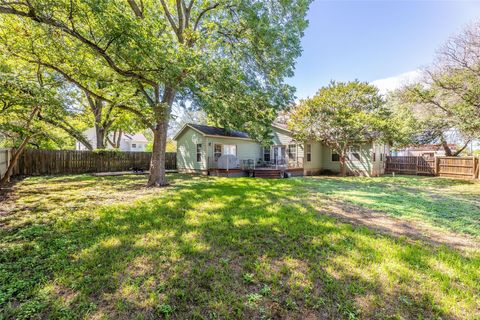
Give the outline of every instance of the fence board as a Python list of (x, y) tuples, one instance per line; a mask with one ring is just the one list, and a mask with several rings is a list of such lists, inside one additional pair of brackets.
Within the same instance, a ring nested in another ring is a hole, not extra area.
[(448, 177), (464, 179), (474, 179), (479, 177), (478, 172), (479, 162), (477, 158), (473, 157), (440, 157), (430, 158), (419, 156), (387, 156), (386, 163), (385, 173), (391, 173), (393, 172), (402, 174), (427, 175), (435, 175), (444, 177)]
[[(48, 150), (26, 149), (20, 157), (14, 170), (14, 175), (42, 175), (87, 173), (113, 171), (128, 171), (137, 168), (148, 170), (151, 156), (151, 152), (101, 152), (83, 151), (61, 150)], [(165, 166), (166, 170), (176, 170), (176, 152), (166, 153), (166, 161)], [(0, 149), (0, 174), (2, 165), (1, 158), (2, 152)]]
[(437, 176), (460, 178), (467, 179), (474, 179), (475, 175), (477, 162), (475, 157), (438, 157), (437, 160), (438, 161), (437, 168)]

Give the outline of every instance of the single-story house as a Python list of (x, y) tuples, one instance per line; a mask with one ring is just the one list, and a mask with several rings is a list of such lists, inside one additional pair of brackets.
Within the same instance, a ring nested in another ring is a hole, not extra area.
[[(146, 145), (149, 143), (145, 136), (141, 133), (129, 134), (131, 133), (120, 133), (120, 135), (118, 150), (123, 151), (134, 151), (141, 152), (145, 151)], [(89, 141), (93, 148), (93, 149), (97, 149), (96, 136), (96, 132), (95, 128), (89, 128), (83, 132), (84, 137)], [(115, 137), (113, 133), (110, 133), (105, 145), (106, 149), (115, 149), (115, 148), (110, 141), (117, 141), (118, 137)], [(80, 141), (76, 141), (76, 150), (88, 150), (86, 146)]]
[[(269, 146), (264, 146), (244, 132), (236, 131), (231, 131), (221, 128), (197, 124), (189, 123), (184, 125), (174, 137), (177, 143), (177, 167), (180, 172), (193, 172), (205, 174), (217, 174), (226, 170), (242, 175), (249, 174), (253, 170), (256, 176), (260, 175), (261, 170), (282, 170), (293, 175), (312, 175), (331, 172), (336, 173), (340, 172), (340, 163), (339, 155), (322, 143), (314, 141), (301, 142), (294, 139), (291, 132), (285, 126), (278, 124), (272, 124), (273, 137)], [(360, 145), (352, 146), (348, 152), (347, 171), (352, 175), (378, 176), (384, 173), (384, 163), (390, 148), (386, 144), (370, 143), (365, 143)], [(233, 166), (231, 161), (223, 162), (221, 157), (226, 155), (237, 160)]]

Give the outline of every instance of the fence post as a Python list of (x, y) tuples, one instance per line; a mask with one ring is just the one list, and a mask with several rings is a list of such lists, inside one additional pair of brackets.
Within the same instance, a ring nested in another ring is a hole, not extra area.
[(472, 167), (473, 174), (472, 178), (475, 179), (476, 179), (478, 174), (479, 168), (478, 158), (474, 156), (472, 157), (473, 165), (473, 169)]
[(437, 176), (439, 173), (439, 157), (437, 156), (433, 157), (435, 158), (435, 175)]

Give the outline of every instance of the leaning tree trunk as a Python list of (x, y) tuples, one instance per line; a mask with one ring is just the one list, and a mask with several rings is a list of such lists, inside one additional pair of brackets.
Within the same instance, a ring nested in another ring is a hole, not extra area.
[(150, 172), (147, 187), (156, 187), (167, 186), (168, 184), (165, 173), (165, 156), (167, 140), (168, 123), (170, 118), (171, 109), (175, 96), (175, 90), (170, 87), (166, 87), (161, 103), (156, 107), (160, 109), (156, 111), (157, 121), (156, 127), (153, 130), (153, 146), (150, 167)]
[(445, 152), (445, 156), (452, 156), (452, 152), (447, 142), (442, 135), (441, 140), (441, 144)]
[(12, 156), (8, 167), (3, 178), (0, 181), (0, 186), (2, 186), (9, 182), (14, 169), (18, 161), (18, 160), (25, 149), (31, 137), (30, 135), (26, 137), (25, 137), (18, 149), (15, 152)]

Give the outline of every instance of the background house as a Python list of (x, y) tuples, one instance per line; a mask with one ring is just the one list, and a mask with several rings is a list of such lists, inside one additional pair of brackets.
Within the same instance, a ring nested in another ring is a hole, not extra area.
[[(421, 156), (426, 157), (445, 156), (445, 151), (441, 144), (423, 144), (421, 145), (411, 146), (398, 150), (392, 152), (392, 156)], [(448, 144), (448, 145), (452, 152), (456, 152), (457, 148), (456, 144)]]
[[(208, 174), (214, 169), (218, 168), (218, 159), (223, 155), (232, 155), (236, 157), (238, 165), (236, 169), (241, 169), (247, 166), (282, 166), (288, 168), (302, 169), (302, 173), (306, 175), (312, 175), (324, 172), (339, 173), (340, 169), (339, 155), (320, 142), (306, 142), (296, 141), (289, 130), (277, 123), (272, 126), (273, 135), (270, 146), (262, 146), (258, 141), (251, 139), (247, 133), (238, 131), (229, 131), (223, 128), (188, 123), (173, 137), (177, 142), (177, 169), (182, 172), (194, 172)], [(373, 143), (366, 143), (351, 147), (348, 153), (347, 168), (349, 174), (357, 175), (376, 176), (384, 173), (384, 163), (389, 150), (388, 145)]]
[[(141, 133), (130, 134), (128, 133), (120, 133), (120, 142), (117, 150), (124, 151), (139, 151), (137, 152), (145, 151), (146, 145), (149, 143), (145, 136)], [(97, 150), (96, 141), (96, 133), (95, 128), (90, 128), (83, 132), (83, 134), (90, 142), (93, 148)], [(116, 149), (108, 140), (114, 141), (115, 140), (113, 133), (110, 133), (105, 145), (107, 149)], [(88, 150), (80, 141), (76, 141), (76, 150)]]

